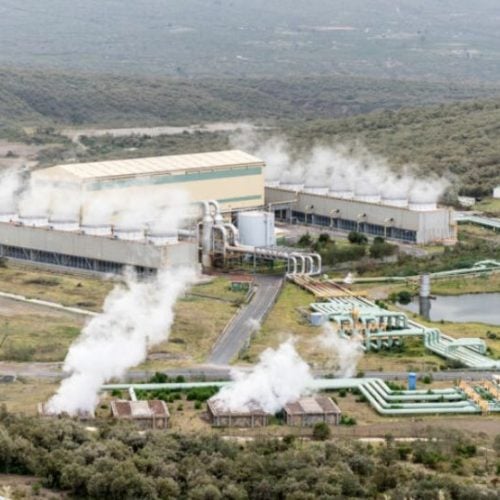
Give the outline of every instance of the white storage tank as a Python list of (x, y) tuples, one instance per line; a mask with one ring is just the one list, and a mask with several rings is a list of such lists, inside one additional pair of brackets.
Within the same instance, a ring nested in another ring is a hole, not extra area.
[(105, 224), (81, 224), (81, 228), (84, 233), (88, 235), (99, 236), (112, 236), (112, 226)]
[(18, 220), (18, 216), (16, 213), (12, 212), (6, 212), (4, 213), (0, 213), (0, 222), (4, 222), (8, 223), (11, 222), (15, 222)]
[(433, 211), (437, 209), (437, 203), (435, 202), (428, 202), (414, 201), (410, 200), (408, 207), (410, 210), (415, 211)]
[(135, 226), (120, 226), (116, 225), (114, 229), (113, 233), (116, 238), (121, 240), (140, 241), (145, 239), (145, 231), (143, 228)]
[(382, 204), (389, 206), (405, 208), (408, 207), (409, 202), (407, 198), (403, 196), (399, 197), (395, 196), (393, 197), (383, 197), (381, 201)]
[(80, 230), (79, 219), (51, 219), (49, 222), (50, 226), (55, 230), (61, 231), (76, 232)]
[(307, 179), (304, 186), (303, 192), (308, 193), (322, 195), (327, 195), (329, 190), (328, 186), (323, 182), (319, 180)]
[(20, 215), (19, 218), (19, 222), (26, 226), (35, 227), (45, 227), (49, 226), (49, 221), (47, 216), (41, 215), (24, 215), (26, 216)]
[(274, 179), (276, 180), (266, 180), (265, 182), (265, 186), (268, 187), (279, 187), (280, 183), (279, 179)]
[(238, 219), (239, 239), (241, 244), (249, 246), (255, 246), (259, 247), (266, 246), (274, 246), (276, 243), (274, 221), (274, 213), (259, 211), (250, 211), (248, 212), (242, 212), (238, 213)]
[(178, 235), (177, 231), (149, 231), (147, 237), (147, 241), (152, 244), (156, 246), (160, 246), (178, 243)]
[(335, 198), (341, 199), (352, 200), (354, 197), (354, 192), (350, 190), (344, 189), (334, 189), (330, 188), (328, 195)]
[(380, 203), (381, 199), (381, 195), (374, 193), (370, 194), (356, 194), (354, 198), (357, 201), (368, 203)]

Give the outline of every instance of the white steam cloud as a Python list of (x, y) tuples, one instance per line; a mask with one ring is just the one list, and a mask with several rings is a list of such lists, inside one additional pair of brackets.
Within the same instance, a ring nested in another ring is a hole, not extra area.
[(357, 365), (363, 356), (364, 352), (362, 345), (362, 336), (358, 334), (354, 334), (349, 337), (341, 337), (330, 323), (324, 323), (322, 333), (318, 339), (319, 345), (328, 352), (331, 359), (329, 364), (333, 367), (336, 376), (341, 377), (351, 377), (355, 375), (357, 370)]
[(16, 212), (16, 202), (18, 193), (22, 185), (21, 171), (16, 169), (4, 170), (0, 175), (0, 214), (8, 214)]
[(358, 196), (377, 195), (387, 200), (406, 199), (414, 203), (436, 203), (449, 185), (449, 181), (442, 178), (435, 178), (423, 180), (417, 178), (414, 173), (416, 169), (414, 165), (405, 165), (396, 172), (390, 165), (387, 159), (372, 153), (359, 143), (347, 146), (342, 144), (331, 146), (316, 145), (306, 152), (300, 154), (294, 153), (290, 144), (283, 138), (275, 137), (265, 140), (255, 132), (244, 131), (232, 137), (233, 146), (247, 150), (266, 161), (265, 175), (268, 183), (296, 184), (308, 188), (323, 188), (333, 196), (343, 197), (342, 193), (348, 192)]
[(180, 224), (190, 216), (189, 205), (190, 201), (187, 192), (180, 190), (169, 190), (167, 197), (163, 190), (153, 191), (146, 196), (141, 191), (129, 192), (126, 196), (120, 191), (87, 191), (65, 183), (42, 181), (33, 176), (26, 182), (22, 181), (21, 170), (10, 170), (0, 174), (0, 214), (12, 214), (17, 213), (23, 218), (39, 219), (39, 225), (46, 225), (52, 222), (68, 221), (81, 222), (83, 226), (115, 226), (119, 228), (131, 228), (160, 233), (176, 232)]
[(259, 363), (249, 372), (234, 370), (232, 376), (234, 383), (221, 389), (214, 398), (221, 407), (228, 411), (249, 411), (256, 403), (266, 412), (273, 414), (280, 410), (288, 403), (296, 400), (311, 391), (313, 379), (309, 366), (297, 353), (292, 338), (282, 344), (276, 349), (268, 348), (261, 354)]
[(174, 306), (177, 300), (194, 280), (195, 274), (191, 269), (163, 270), (155, 278), (145, 282), (140, 282), (132, 276), (128, 276), (126, 286), (117, 286), (106, 299), (103, 313), (91, 319), (82, 332), (79, 338), (70, 348), (64, 364), (64, 370), (69, 376), (62, 383), (58, 391), (48, 402), (45, 407), (46, 412), (50, 414), (66, 413), (70, 415), (76, 415), (83, 412), (93, 413), (98, 401), (98, 393), (102, 385), (111, 379), (123, 377), (128, 369), (141, 363), (146, 357), (149, 348), (167, 339), (174, 319)]

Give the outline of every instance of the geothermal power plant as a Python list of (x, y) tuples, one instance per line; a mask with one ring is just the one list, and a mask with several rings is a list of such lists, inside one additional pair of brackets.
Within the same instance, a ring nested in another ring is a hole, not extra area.
[[(359, 193), (348, 191), (342, 178), (328, 186), (305, 175), (301, 178), (266, 180), (266, 166), (263, 160), (239, 150), (219, 152), (62, 165), (33, 171), (29, 182), (34, 196), (31, 205), (18, 200), (0, 213), (0, 257), (102, 273), (120, 273), (128, 265), (143, 273), (150, 273), (165, 267), (178, 267), (197, 263), (207, 268), (235, 258), (285, 262), (288, 274), (316, 275), (321, 271), (320, 255), (276, 245), (275, 223), (312, 225), (343, 232), (355, 231), (406, 243), (446, 242), (455, 239), (456, 228), (451, 210), (438, 207), (435, 200), (412, 198), (405, 192), (380, 196), (381, 186), (367, 186)], [(169, 218), (179, 219), (179, 213), (155, 211), (140, 206), (140, 200), (163, 200), (167, 205), (175, 192), (183, 192), (188, 200), (180, 227), (177, 222), (169, 224)], [(58, 198), (57, 203), (50, 203), (50, 196)], [(71, 211), (67, 208), (76, 202), (77, 208)]]

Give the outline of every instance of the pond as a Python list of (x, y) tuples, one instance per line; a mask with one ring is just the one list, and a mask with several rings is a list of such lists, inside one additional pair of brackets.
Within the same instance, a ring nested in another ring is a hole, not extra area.
[(409, 304), (404, 305), (399, 304), (402, 308), (415, 313), (419, 313), (424, 317), (433, 321), (438, 321), (443, 320), (457, 322), (479, 322), (494, 325), (500, 325), (500, 293), (483, 293), (479, 294), (466, 294), (454, 296), (438, 296), (434, 299), (427, 300), (416, 298)]

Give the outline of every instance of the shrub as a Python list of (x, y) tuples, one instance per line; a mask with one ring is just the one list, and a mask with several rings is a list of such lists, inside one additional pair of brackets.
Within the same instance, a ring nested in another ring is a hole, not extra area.
[(340, 425), (353, 426), (357, 424), (356, 418), (345, 415), (342, 415), (340, 421)]
[(309, 232), (307, 232), (300, 237), (297, 243), (299, 246), (304, 247), (309, 247), (312, 245), (313, 241), (311, 236)]
[(363, 245), (367, 243), (368, 239), (365, 235), (355, 231), (351, 231), (348, 235), (348, 239), (350, 243), (359, 245)]
[(324, 422), (319, 422), (314, 425), (313, 430), (313, 434), (312, 434), (314, 439), (317, 440), (323, 441), (329, 439), (331, 435), (331, 430), (329, 426)]

